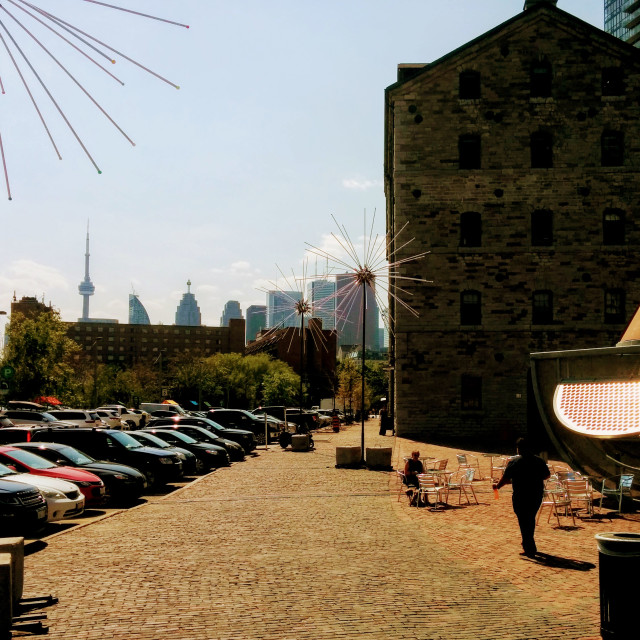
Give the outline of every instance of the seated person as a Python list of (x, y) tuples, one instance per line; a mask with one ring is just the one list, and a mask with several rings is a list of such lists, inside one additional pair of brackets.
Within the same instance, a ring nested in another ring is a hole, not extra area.
[(404, 481), (408, 486), (417, 488), (419, 487), (418, 474), (424, 473), (424, 468), (422, 462), (419, 460), (420, 452), (416, 450), (417, 451), (412, 451), (411, 456), (406, 462), (404, 470)]

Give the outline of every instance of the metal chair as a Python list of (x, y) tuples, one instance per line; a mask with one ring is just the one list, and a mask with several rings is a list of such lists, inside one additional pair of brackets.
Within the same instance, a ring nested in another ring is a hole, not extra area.
[(431, 460), (428, 462), (424, 463), (424, 467), (426, 471), (431, 470), (444, 471), (446, 468), (448, 463), (448, 459), (437, 459), (435, 460)]
[(479, 461), (477, 457), (471, 454), (466, 454), (460, 453), (456, 455), (458, 466), (458, 470), (473, 468), (477, 471), (478, 477), (480, 477), (480, 468)]
[(565, 517), (571, 516), (574, 527), (575, 525), (575, 517), (571, 505), (571, 501), (567, 495), (565, 488), (559, 483), (552, 483), (545, 487), (543, 500), (536, 519), (536, 524), (538, 523), (541, 513), (545, 507), (549, 507), (548, 523), (552, 513), (555, 515), (558, 525), (561, 526), (559, 518), (559, 510), (563, 508)]
[[(622, 502), (623, 494), (632, 497), (631, 489), (634, 477), (634, 474), (620, 474), (622, 475), (603, 479), (602, 483), (599, 507), (602, 508), (602, 501), (605, 496), (618, 497), (618, 507), (617, 512), (620, 513), (622, 508)], [(619, 477), (618, 485), (614, 488), (608, 488), (606, 485), (607, 482)]]
[(566, 490), (568, 499), (571, 501), (572, 509), (574, 505), (578, 510), (583, 504), (586, 509), (589, 516), (593, 516), (593, 492), (590, 484), (587, 479), (576, 479), (572, 480), (566, 480), (563, 484)]
[(449, 479), (443, 488), (445, 492), (445, 502), (448, 502), (449, 493), (452, 491), (457, 491), (459, 495), (459, 506), (461, 503), (461, 499), (463, 492), (468, 505), (471, 504), (469, 493), (473, 496), (476, 504), (479, 504), (475, 491), (472, 485), (476, 469), (474, 468), (467, 468), (467, 469), (454, 473)]
[(418, 474), (418, 480), (419, 484), (417, 502), (418, 506), (422, 502), (427, 502), (430, 495), (433, 499), (434, 509), (439, 509), (439, 503), (442, 502), (441, 495), (445, 488), (438, 485), (437, 479), (431, 474), (426, 473), (424, 474)]

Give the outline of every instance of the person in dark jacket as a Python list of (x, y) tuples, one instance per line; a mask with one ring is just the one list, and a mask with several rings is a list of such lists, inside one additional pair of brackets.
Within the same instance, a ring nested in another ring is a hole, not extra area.
[(524, 438), (520, 438), (517, 442), (518, 456), (508, 463), (501, 479), (493, 488), (499, 489), (506, 484), (511, 483), (513, 488), (513, 510), (517, 517), (522, 539), (523, 555), (530, 557), (535, 557), (537, 550), (534, 537), (536, 515), (541, 505), (544, 491), (544, 481), (551, 475), (544, 460), (534, 454), (529, 442)]

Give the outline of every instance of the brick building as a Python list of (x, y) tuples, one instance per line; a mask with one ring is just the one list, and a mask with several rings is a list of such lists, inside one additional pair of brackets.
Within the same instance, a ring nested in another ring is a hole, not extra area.
[(173, 325), (148, 325), (90, 322), (65, 323), (68, 328), (68, 335), (83, 348), (90, 359), (101, 363), (129, 367), (138, 363), (161, 364), (168, 362), (173, 356), (186, 352), (205, 357), (218, 353), (243, 352), (244, 344), (245, 321), (241, 319), (230, 319), (228, 327), (187, 326)]
[(640, 189), (640, 51), (559, 9), (550, 1), (528, 2), (522, 13), (432, 63), (399, 65), (397, 82), (385, 90), (385, 185), (387, 201), (387, 229), (391, 236), (409, 222), (408, 234), (417, 240), (397, 255), (400, 259), (428, 249), (428, 258), (402, 265), (401, 275), (431, 279), (431, 285), (404, 285), (413, 295), (406, 299), (420, 315), (416, 318), (391, 301), (394, 336), (390, 348), (393, 381), (391, 395), (399, 435), (508, 442), (534, 425), (538, 413), (528, 380), (530, 352), (615, 345), (640, 299), (640, 231), (637, 214)]

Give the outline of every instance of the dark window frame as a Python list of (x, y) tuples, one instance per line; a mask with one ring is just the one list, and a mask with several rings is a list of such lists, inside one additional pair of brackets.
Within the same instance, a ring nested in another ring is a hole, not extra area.
[(532, 293), (532, 324), (553, 324), (553, 291), (546, 289), (544, 290), (537, 290)]
[(608, 208), (603, 212), (602, 223), (603, 245), (623, 245), (626, 243), (625, 222), (626, 217), (624, 211), (616, 208)]
[(464, 374), (461, 376), (460, 387), (460, 394), (461, 410), (474, 411), (482, 410), (482, 377), (476, 375)]
[(471, 70), (465, 70), (459, 73), (459, 99), (477, 99), (481, 98), (481, 75), (479, 71)]
[(532, 64), (530, 72), (530, 98), (547, 98), (552, 96), (552, 77), (553, 75), (551, 63), (547, 60), (541, 60)]
[(468, 325), (477, 326), (482, 324), (482, 299), (481, 292), (476, 290), (465, 290), (460, 293), (460, 325)]
[(539, 209), (532, 212), (531, 217), (531, 246), (552, 246), (554, 241), (553, 224), (553, 211), (545, 209)]
[(470, 211), (461, 213), (460, 218), (460, 242), (459, 246), (464, 248), (477, 247), (482, 246), (482, 221), (480, 212)]
[(623, 289), (617, 288), (604, 290), (604, 320), (605, 324), (623, 324), (626, 320), (626, 293)]
[(543, 130), (539, 130), (532, 133), (530, 137), (530, 146), (531, 168), (553, 168), (553, 133)]
[(624, 133), (620, 131), (606, 130), (601, 134), (601, 166), (608, 167), (624, 166), (624, 157), (625, 153), (624, 146)]
[(459, 169), (472, 170), (481, 168), (481, 136), (478, 134), (460, 134), (458, 141), (459, 163)]

